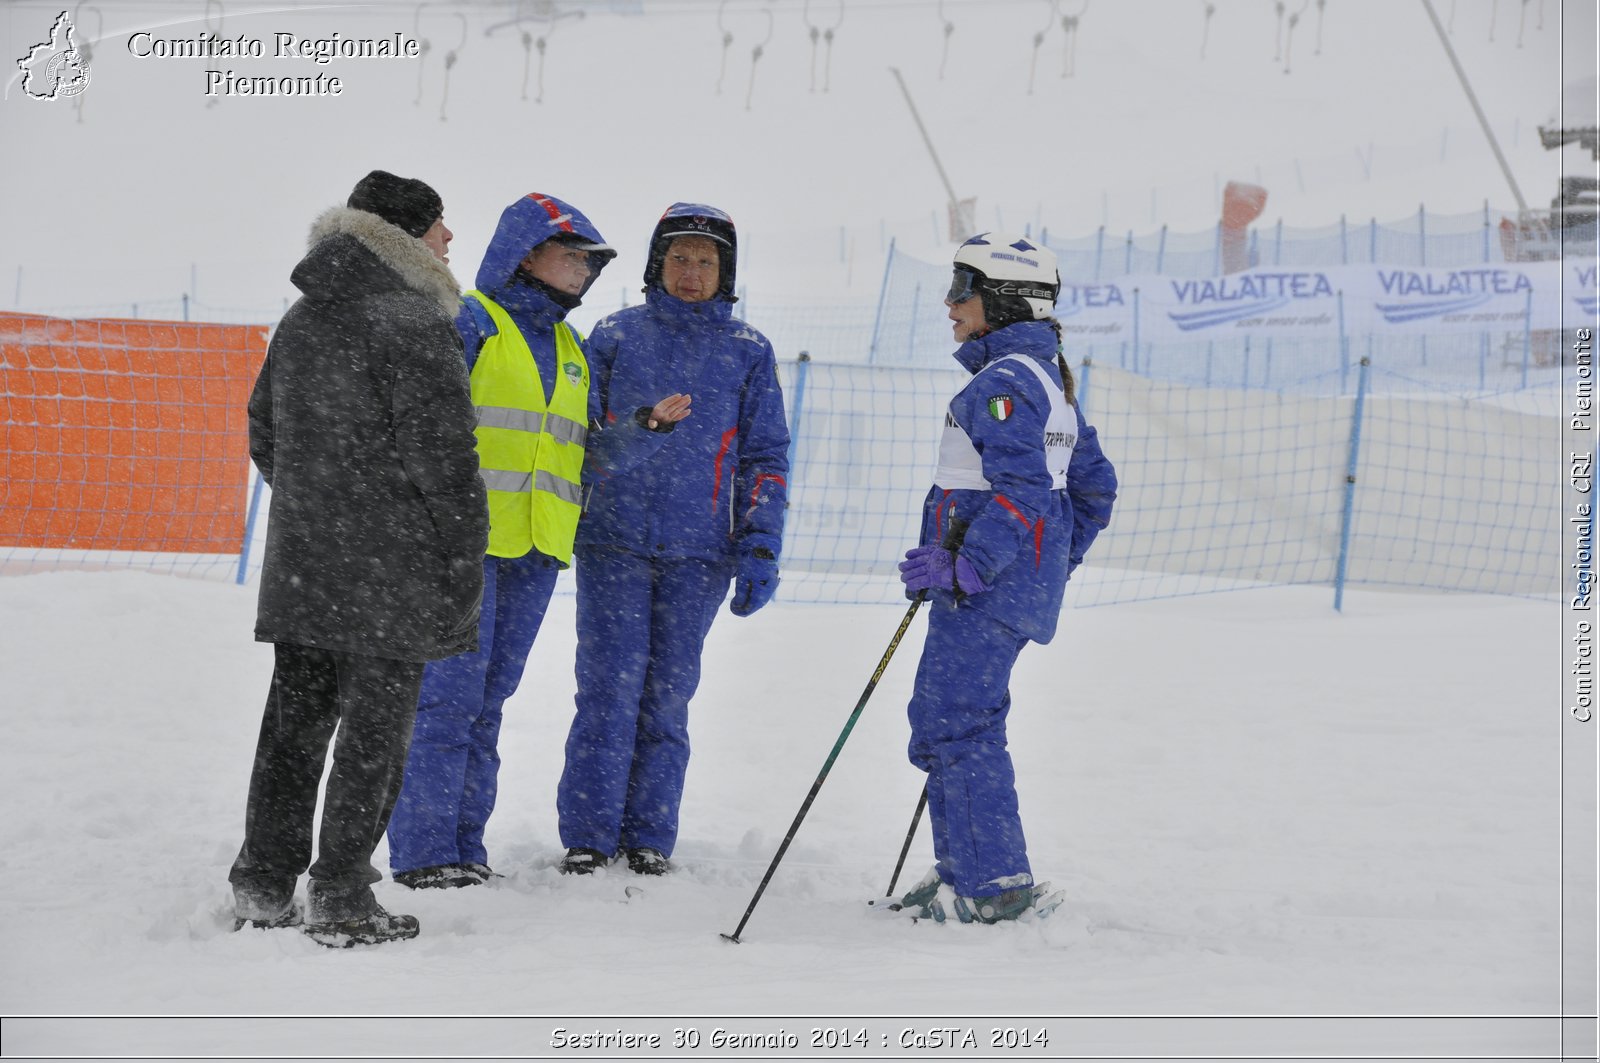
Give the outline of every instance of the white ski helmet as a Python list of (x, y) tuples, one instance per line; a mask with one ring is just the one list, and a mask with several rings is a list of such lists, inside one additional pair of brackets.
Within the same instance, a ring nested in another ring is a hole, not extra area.
[(946, 300), (954, 304), (976, 295), (981, 299), (988, 327), (996, 329), (1016, 322), (1048, 318), (1052, 315), (1061, 284), (1055, 254), (1048, 248), (1025, 237), (1008, 234), (989, 232), (974, 236), (961, 245), (954, 258), (952, 286)]

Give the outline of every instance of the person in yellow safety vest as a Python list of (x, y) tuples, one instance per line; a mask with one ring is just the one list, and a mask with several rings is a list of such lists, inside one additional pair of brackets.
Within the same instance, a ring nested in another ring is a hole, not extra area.
[[(390, 865), (395, 881), (410, 888), (446, 888), (481, 884), (491, 876), (483, 835), (496, 798), (502, 704), (517, 688), (560, 570), (569, 566), (580, 507), (580, 487), (589, 420), (589, 371), (580, 336), (565, 320), (615, 253), (581, 211), (553, 196), (532, 192), (505, 208), (476, 276), (477, 290), (466, 294), (455, 322), (464, 344), (477, 420), (479, 471), (487, 491), (490, 526), (477, 650), (429, 664), (424, 673), (415, 726), (403, 781), (388, 829)], [(659, 409), (661, 430), (688, 412), (687, 400), (678, 395)]]

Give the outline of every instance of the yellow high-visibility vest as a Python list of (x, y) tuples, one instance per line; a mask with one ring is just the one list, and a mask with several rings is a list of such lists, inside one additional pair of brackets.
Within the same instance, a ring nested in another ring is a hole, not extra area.
[(485, 294), (473, 290), (466, 295), (479, 301), (498, 329), (483, 345), (471, 374), (471, 395), (478, 414), (476, 433), (481, 475), (487, 490), (490, 519), (488, 555), (519, 558), (534, 548), (568, 566), (581, 510), (581, 478), (588, 421), (589, 369), (576, 331), (563, 322), (555, 326), (556, 373), (547, 405), (532, 350), (509, 314)]

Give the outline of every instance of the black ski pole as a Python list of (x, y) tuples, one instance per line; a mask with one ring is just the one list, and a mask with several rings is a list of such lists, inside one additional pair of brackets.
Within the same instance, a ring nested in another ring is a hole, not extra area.
[(918, 825), (927, 803), (927, 790), (925, 785), (921, 792), (903, 845), (885, 896), (892, 897)]
[(726, 940), (740, 944), (740, 935), (764, 892), (848, 737), (907, 630), (926, 597), (926, 591), (921, 591), (912, 602), (815, 780), (734, 932), (720, 935)]

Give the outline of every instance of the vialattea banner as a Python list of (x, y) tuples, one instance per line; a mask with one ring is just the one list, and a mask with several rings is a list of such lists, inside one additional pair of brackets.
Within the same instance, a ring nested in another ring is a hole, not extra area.
[(1157, 342), (1257, 338), (1328, 338), (1342, 335), (1511, 332), (1561, 328), (1563, 315), (1595, 318), (1600, 287), (1595, 260), (1575, 258), (1524, 263), (1502, 263), (1462, 268), (1428, 268), (1366, 264), (1311, 268), (1256, 268), (1211, 278), (1179, 278), (1155, 275), (1127, 275), (1092, 284), (1076, 284), (1066, 277), (1056, 311), (1067, 337), (1080, 340)]

